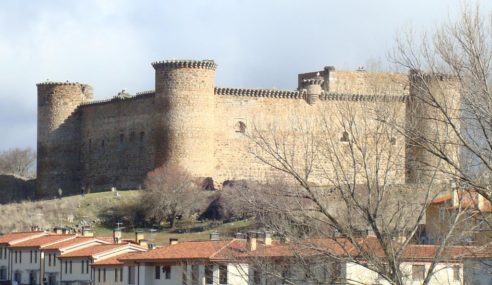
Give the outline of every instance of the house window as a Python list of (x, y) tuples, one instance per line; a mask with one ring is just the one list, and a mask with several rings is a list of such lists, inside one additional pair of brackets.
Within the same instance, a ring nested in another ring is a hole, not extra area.
[(19, 263), (22, 263), (22, 251), (19, 251)]
[(71, 275), (72, 273), (72, 261), (71, 259), (69, 263), (70, 269), (69, 270)]
[(81, 265), (81, 272), (82, 274), (86, 271), (84, 269), (85, 263), (85, 262), (86, 261), (82, 260)]
[(4, 259), (7, 259), (7, 248), (4, 248)]
[(239, 121), (237, 122), (236, 123), (234, 127), (235, 131), (235, 132), (239, 133), (243, 133), (244, 134), (246, 130), (246, 125), (243, 121)]
[(0, 280), (7, 280), (7, 268), (5, 266), (1, 266), (3, 267), (0, 267)]
[(102, 269), (98, 268), (98, 282), (101, 282), (101, 270)]
[(114, 282), (118, 282), (118, 270), (116, 267), (114, 270)]
[(89, 271), (89, 260), (86, 260), (86, 272), (88, 275)]
[(103, 268), (103, 282), (106, 282), (106, 268)]
[(135, 268), (134, 266), (130, 266), (129, 268), (128, 266), (128, 276), (129, 284), (135, 284)]
[(281, 273), (282, 281), (283, 284), (288, 284), (288, 282), (286, 282), (290, 279), (291, 275), (291, 274), (289, 266), (285, 266), (282, 271)]
[(37, 263), (37, 261), (38, 257), (37, 259), (38, 253), (36, 249), (34, 252), (34, 263)]
[(255, 285), (257, 285), (261, 284), (261, 271), (257, 270), (254, 270), (253, 275), (253, 281)]
[(228, 284), (228, 274), (227, 265), (220, 265), (219, 268), (219, 284)]
[(340, 139), (341, 142), (349, 142), (349, 136), (348, 132), (344, 131), (342, 134), (341, 138)]
[(185, 263), (182, 267), (182, 283), (183, 285), (187, 285), (188, 280), (186, 279), (188, 279), (187, 272), (187, 266)]
[(194, 285), (198, 285), (199, 277), (199, 266), (197, 265), (193, 265), (191, 266), (191, 270), (192, 284)]
[(162, 267), (162, 271), (165, 276), (165, 279), (171, 279), (171, 266), (167, 265)]
[(120, 268), (120, 282), (123, 282), (123, 268)]
[(48, 266), (51, 266), (52, 262), (52, 254), (50, 254), (52, 253), (48, 254)]
[(161, 274), (160, 270), (160, 266), (155, 266), (155, 279), (160, 279), (161, 275), (160, 272)]
[(446, 209), (442, 207), (440, 208), (439, 209), (439, 221), (440, 223), (444, 223), (446, 210), (444, 210)]
[(213, 265), (206, 265), (205, 268), (205, 283), (208, 284), (213, 284)]
[(455, 281), (459, 281), (461, 280), (460, 275), (460, 267), (459, 265), (455, 265), (454, 267), (453, 265), (453, 280)]
[(56, 266), (56, 254), (57, 253), (53, 254), (53, 266)]
[(416, 264), (412, 265), (412, 280), (417, 281), (421, 281), (425, 279), (425, 265), (419, 265)]
[(68, 261), (65, 261), (65, 274), (69, 273), (68, 272)]
[(33, 263), (33, 252), (31, 249), (30, 254), (30, 263)]

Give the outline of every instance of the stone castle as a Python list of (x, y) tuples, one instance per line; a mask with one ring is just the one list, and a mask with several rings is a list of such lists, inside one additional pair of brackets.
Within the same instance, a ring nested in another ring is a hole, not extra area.
[[(408, 100), (417, 91), (418, 79), (406, 74), (358, 71), (339, 71), (332, 67), (326, 67), (322, 70), (298, 75), (298, 90), (220, 88), (215, 85), (216, 64), (211, 60), (171, 60), (152, 63), (155, 70), (155, 90), (142, 92), (132, 95), (122, 92), (110, 100), (93, 101), (93, 91), (90, 85), (67, 82), (45, 82), (37, 84), (38, 98), (38, 147), (37, 174), (39, 195), (55, 194), (59, 188), (76, 194), (83, 189), (92, 189), (116, 187), (120, 189), (141, 187), (147, 173), (166, 162), (177, 162), (197, 177), (211, 177), (216, 183), (236, 179), (256, 179), (267, 176), (270, 170), (252, 157), (248, 150), (248, 139), (244, 133), (256, 122), (269, 123), (280, 122), (280, 126), (289, 127), (289, 113), (302, 117), (312, 117), (322, 108), (333, 111), (341, 101), (363, 110), (365, 105), (384, 101), (399, 106), (401, 116), (408, 120), (415, 120), (412, 116), (417, 113), (429, 113), (425, 108)], [(401, 163), (405, 169), (402, 175), (397, 175), (400, 182), (412, 182), (418, 175), (418, 167), (403, 157)], [(420, 150), (408, 144), (402, 136), (391, 137), (392, 144), (406, 145), (406, 155), (426, 159)], [(333, 137), (343, 137), (344, 129), (334, 130)], [(420, 121), (419, 128), (429, 128), (425, 121)]]

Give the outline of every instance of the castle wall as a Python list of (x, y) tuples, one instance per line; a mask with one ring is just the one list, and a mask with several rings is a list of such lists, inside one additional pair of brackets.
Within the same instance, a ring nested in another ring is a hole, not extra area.
[(146, 174), (154, 168), (154, 139), (155, 135), (154, 118), (154, 94), (145, 94), (129, 99), (117, 99), (107, 102), (85, 105), (80, 108), (82, 125), (81, 130), (81, 153), (82, 183), (84, 187), (109, 189), (110, 187), (138, 189), (142, 184)]
[[(344, 171), (355, 172), (355, 168), (351, 163), (352, 156), (349, 152), (349, 143), (341, 141), (344, 130), (347, 130), (349, 121), (358, 121), (360, 137), (369, 134), (377, 136), (374, 132), (377, 128), (373, 115), (377, 112), (393, 113), (403, 122), (406, 107), (403, 99), (388, 103), (360, 101), (360, 97), (355, 96), (342, 100), (330, 100), (324, 99), (311, 106), (303, 98), (273, 98), (275, 97), (216, 95), (215, 123), (216, 127), (215, 135), (216, 145), (215, 155), (217, 163), (214, 179), (218, 181), (241, 179), (264, 180), (279, 174), (279, 172), (258, 159), (255, 155), (265, 158), (271, 157), (253, 143), (259, 139), (250, 137), (261, 133), (273, 145), (275, 139), (279, 142), (288, 142), (279, 148), (286, 147), (288, 152), (286, 156), (298, 157), (292, 160), (297, 170), (302, 174), (304, 165), (302, 156), (312, 152), (315, 144), (318, 157), (313, 159), (315, 166), (310, 180), (319, 184), (333, 184), (325, 178)], [(374, 151), (376, 143), (381, 148), (385, 145), (394, 152), (388, 159), (394, 160), (394, 165), (388, 168), (394, 178), (394, 182), (402, 183), (405, 177), (404, 168), (405, 154), (404, 149), (405, 139), (394, 130), (391, 134), (376, 142), (370, 139), (363, 141), (368, 150), (366, 160), (375, 163), (376, 156), (380, 158), (388, 154)], [(338, 164), (333, 157), (326, 157), (336, 153), (342, 157)], [(244, 134), (238, 127), (241, 121), (247, 127)], [(376, 168), (374, 163), (370, 168), (375, 172)], [(365, 178), (359, 175), (358, 179), (363, 182)], [(351, 134), (355, 135), (355, 130), (348, 130)], [(311, 135), (315, 135), (314, 142), (310, 139)]]

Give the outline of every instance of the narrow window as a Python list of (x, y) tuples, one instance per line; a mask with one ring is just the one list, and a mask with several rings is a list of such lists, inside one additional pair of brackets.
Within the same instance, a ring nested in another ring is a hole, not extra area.
[(440, 223), (444, 223), (445, 217), (445, 210), (446, 212), (445, 208), (441, 207), (440, 209), (439, 207), (439, 221)]
[(118, 282), (118, 270), (116, 267), (114, 270), (114, 281), (117, 282)]
[(182, 283), (183, 285), (187, 285), (187, 281), (188, 283), (187, 278), (188, 280), (187, 271), (187, 266), (186, 264), (182, 266)]
[(2, 259), (3, 255), (3, 248), (0, 248), (0, 259)]
[(199, 266), (195, 264), (194, 263), (191, 267), (191, 271), (192, 283), (194, 285), (198, 285), (199, 277)]
[(83, 259), (81, 262), (81, 272), (82, 274), (86, 271), (84, 269), (85, 263), (85, 262)]
[(219, 284), (228, 284), (228, 275), (227, 266), (225, 265), (220, 265), (219, 268)]
[(420, 281), (424, 280), (425, 276), (425, 265), (418, 265), (414, 264), (413, 266), (412, 264), (412, 280), (416, 281)]
[(52, 253), (48, 254), (48, 266), (51, 266), (52, 262), (51, 258), (52, 260), (52, 254), (50, 254)]
[(5, 248), (4, 253), (4, 259), (7, 259), (7, 248)]
[(57, 253), (53, 254), (53, 266), (56, 266), (56, 254)]
[(88, 275), (89, 271), (89, 260), (86, 260), (86, 272)]
[(206, 265), (205, 268), (205, 283), (208, 284), (213, 284), (213, 265)]
[(162, 271), (165, 276), (165, 279), (171, 279), (171, 266), (167, 265), (163, 266), (163, 267)]
[(129, 268), (128, 266), (128, 276), (129, 284), (135, 284), (135, 268), (134, 266), (130, 266)]
[(123, 268), (120, 268), (120, 282), (123, 282)]
[(455, 265), (454, 267), (453, 265), (453, 277), (454, 281), (459, 281), (461, 280), (460, 275), (460, 267), (459, 265)]
[(17, 251), (14, 251), (14, 255), (15, 263), (17, 263), (18, 262)]
[(348, 132), (344, 131), (342, 134), (342, 137), (340, 139), (341, 142), (349, 142), (349, 136)]
[(246, 125), (243, 121), (240, 121), (236, 122), (236, 123), (234, 127), (235, 128), (235, 132), (239, 133), (243, 133), (244, 134), (246, 130)]
[(22, 251), (19, 251), (19, 263), (22, 263)]
[(106, 282), (106, 268), (103, 268), (103, 282)]
[(257, 285), (261, 284), (261, 271), (257, 270), (254, 270), (253, 275), (254, 273), (253, 278), (254, 284)]
[(69, 273), (68, 272), (68, 261), (65, 261), (65, 274)]
[(282, 280), (282, 284), (288, 284), (288, 282), (287, 282), (290, 278), (290, 268), (287, 266), (285, 266), (282, 271), (281, 274)]
[(89, 139), (88, 142), (88, 150), (91, 151), (92, 149), (92, 139)]
[(31, 249), (30, 254), (30, 263), (33, 263), (33, 252)]
[(38, 257), (38, 252), (36, 249), (34, 252), (34, 263), (37, 263), (37, 258), (38, 260), (37, 255)]
[(98, 282), (101, 282), (101, 270), (102, 269), (98, 268)]
[(70, 268), (69, 272), (70, 270), (70, 274), (72, 274), (72, 261), (71, 259), (69, 263)]
[(155, 279), (160, 279), (160, 272), (161, 274), (160, 270), (160, 266), (155, 266)]

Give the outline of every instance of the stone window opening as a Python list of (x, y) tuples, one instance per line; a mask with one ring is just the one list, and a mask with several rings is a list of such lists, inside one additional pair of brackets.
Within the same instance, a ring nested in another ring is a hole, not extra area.
[(425, 265), (417, 264), (413, 264), (412, 267), (412, 280), (415, 281), (421, 281), (425, 279)]
[(348, 132), (344, 131), (342, 134), (341, 138), (340, 139), (341, 142), (349, 142), (349, 136)]
[(240, 121), (236, 122), (236, 123), (234, 127), (236, 133), (242, 133), (244, 134), (246, 130), (246, 125), (243, 121)]

